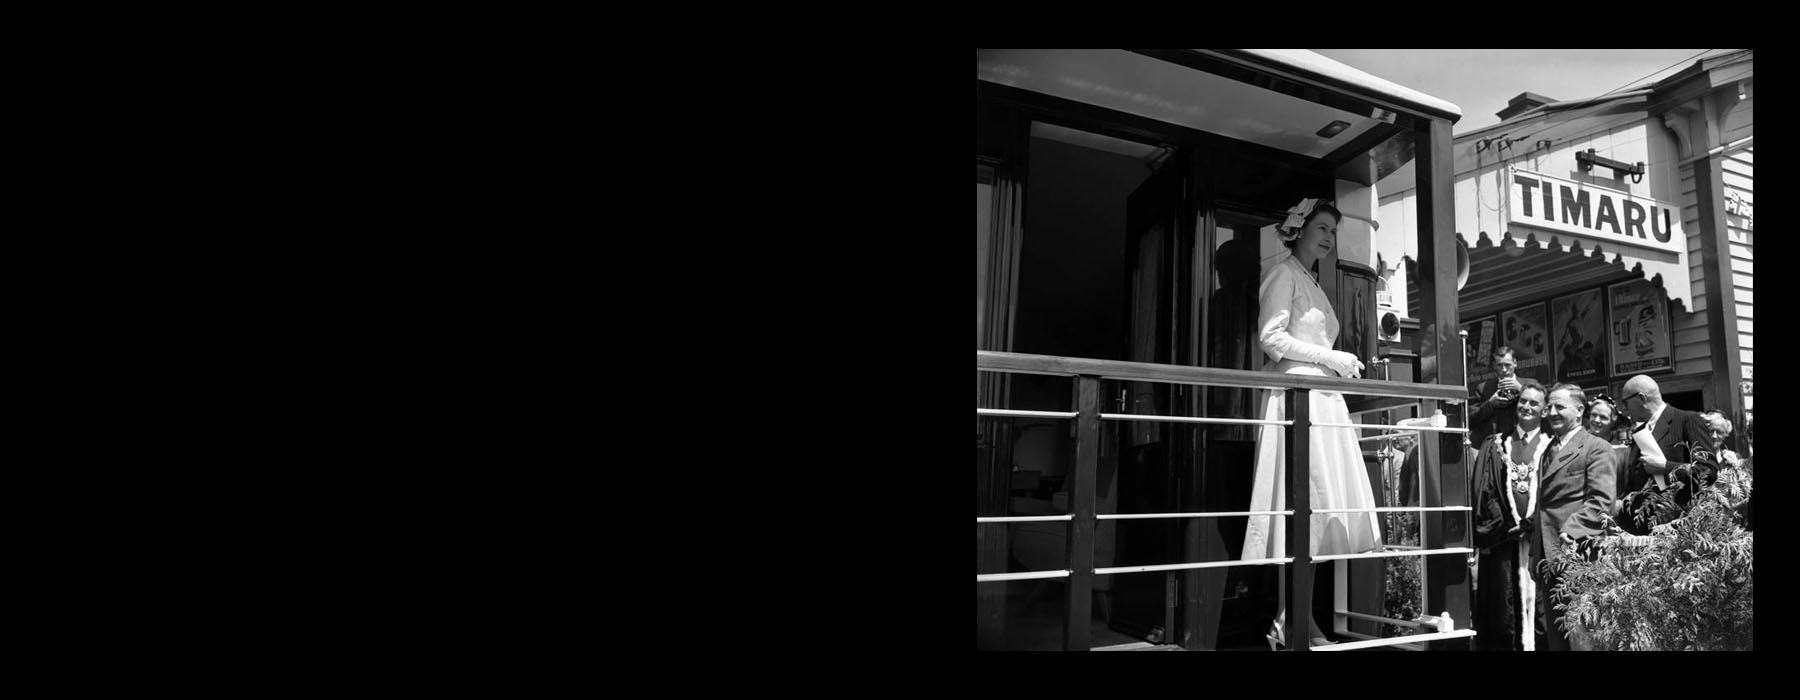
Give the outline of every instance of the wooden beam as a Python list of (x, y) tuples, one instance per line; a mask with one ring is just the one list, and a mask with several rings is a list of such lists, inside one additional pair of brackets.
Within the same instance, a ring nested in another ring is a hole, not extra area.
[(1309, 391), (1288, 391), (1285, 400), (1286, 414), (1294, 423), (1285, 433), (1287, 464), (1285, 483), (1287, 491), (1286, 507), (1294, 512), (1288, 518), (1286, 552), (1294, 561), (1288, 566), (1287, 587), (1282, 593), (1286, 602), (1286, 624), (1283, 634), (1290, 650), (1307, 650), (1312, 616), (1312, 561), (1310, 549), (1311, 506), (1310, 499), (1310, 435), (1311, 431), (1310, 404), (1312, 398)]
[[(1421, 377), (1424, 384), (1466, 386), (1466, 367), (1458, 311), (1451, 124), (1447, 121), (1433, 120), (1418, 129), (1417, 159), (1419, 272), (1423, 286), (1420, 335)], [(1436, 440), (1422, 440), (1421, 465), (1423, 506), (1468, 506), (1466, 466), (1461, 435), (1445, 432)], [(1463, 556), (1441, 555), (1426, 557), (1424, 601), (1429, 613), (1447, 612), (1464, 627), (1470, 619), (1469, 571)], [(1468, 513), (1422, 513), (1423, 545), (1429, 549), (1469, 546)], [(1430, 642), (1433, 649), (1468, 649), (1466, 639)], [(1447, 425), (1463, 428), (1465, 419), (1462, 411), (1446, 410)]]
[[(1743, 411), (1741, 392), (1742, 360), (1738, 342), (1738, 321), (1735, 287), (1733, 283), (1729, 236), (1723, 207), (1724, 195), (1723, 155), (1710, 155), (1691, 162), (1696, 192), (1699, 243), (1707, 303), (1706, 322), (1712, 371), (1705, 390), (1716, 404), (1723, 403), (1728, 415), (1741, 418)], [(1735, 93), (1706, 95), (1704, 108), (1688, 117), (1699, 148), (1722, 143), (1722, 128), (1715, 115), (1723, 114), (1726, 110), (1716, 108), (1717, 99), (1737, 100)]]
[(1365, 186), (1374, 184), (1375, 169), (1372, 161), (1367, 169), (1357, 168), (1346, 169), (1341, 167), (1355, 159), (1368, 157), (1372, 150), (1402, 130), (1398, 125), (1379, 122), (1363, 134), (1324, 156), (1324, 160), (1338, 167), (1338, 176)]
[[(1369, 396), (1388, 396), (1457, 401), (1467, 398), (1467, 388), (1460, 385), (1417, 384), (1405, 382), (1315, 376), (1137, 362), (985, 351), (978, 350), (978, 370), (1001, 371), (1064, 376), (1093, 375), (1101, 378), (1231, 387), (1275, 389), (1300, 388), (1348, 393)], [(1455, 314), (1453, 303), (1448, 313)]]
[(1069, 488), (1069, 503), (1074, 517), (1069, 526), (1070, 535), (1067, 540), (1067, 559), (1071, 572), (1066, 589), (1064, 651), (1089, 651), (1091, 646), (1091, 608), (1094, 571), (1094, 548), (1096, 532), (1096, 497), (1100, 427), (1099, 378), (1092, 376), (1082, 376), (1077, 379), (1077, 413), (1075, 461)]

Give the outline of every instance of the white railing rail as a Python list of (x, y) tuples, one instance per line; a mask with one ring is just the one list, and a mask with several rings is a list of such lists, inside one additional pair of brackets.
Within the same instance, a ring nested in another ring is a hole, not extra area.
[[(1383, 432), (1358, 441), (1393, 439), (1394, 434), (1413, 433), (1468, 434), (1466, 427), (1355, 423), (1314, 423), (1306, 418), (1312, 390), (1459, 404), (1466, 399), (1466, 387), (1447, 385), (1426, 385), (1374, 380), (1358, 380), (1195, 367), (978, 351), (978, 371), (1057, 375), (1077, 378), (1076, 411), (1050, 411), (977, 407), (977, 416), (995, 418), (1075, 419), (1076, 455), (1070, 479), (1070, 514), (977, 517), (978, 524), (1063, 521), (1071, 527), (1068, 550), (1070, 568), (1059, 570), (977, 574), (977, 583), (1045, 579), (1068, 579), (1064, 648), (1085, 650), (1088, 637), (1088, 594), (1093, 576), (1225, 568), (1243, 566), (1310, 564), (1321, 561), (1473, 554), (1472, 547), (1387, 546), (1372, 552), (1316, 556), (1305, 555), (1274, 558), (1105, 567), (1094, 567), (1094, 524), (1100, 521), (1275, 516), (1290, 518), (1288, 549), (1306, 549), (1311, 519), (1294, 517), (1301, 514), (1374, 513), (1473, 513), (1469, 505), (1310, 509), (1304, 494), (1287, 500), (1292, 509), (1276, 511), (1230, 511), (1096, 514), (1094, 487), (1100, 421), (1133, 421), (1196, 424), (1276, 426), (1287, 432), (1288, 483), (1308, 478), (1309, 442), (1286, 428), (1329, 429), (1374, 430)], [(1287, 390), (1288, 419), (1277, 420), (1100, 412), (1099, 381), (1107, 379), (1198, 386)], [(1312, 649), (1345, 650), (1404, 645), (1475, 636), (1476, 631), (1464, 629), (1337, 643)], [(1308, 598), (1312, 577), (1303, 570), (1291, 577), (1284, 596), (1298, 601)], [(1343, 611), (1340, 601), (1340, 615), (1385, 622), (1390, 619)], [(1290, 636), (1303, 629), (1302, 615), (1288, 621)], [(1339, 590), (1344, 572), (1339, 570)]]

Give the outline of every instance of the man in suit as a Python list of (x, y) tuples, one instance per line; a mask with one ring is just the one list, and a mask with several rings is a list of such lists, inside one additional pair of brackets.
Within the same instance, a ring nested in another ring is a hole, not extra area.
[(1571, 651), (1570, 635), (1559, 627), (1561, 615), (1550, 595), (1558, 581), (1546, 571), (1542, 563), (1552, 561), (1587, 538), (1603, 534), (1615, 494), (1615, 454), (1610, 444), (1582, 428), (1586, 403), (1585, 391), (1575, 385), (1561, 382), (1550, 389), (1544, 409), (1543, 428), (1553, 438), (1539, 465), (1538, 507), (1530, 547), (1531, 569), (1543, 594), (1538, 597), (1539, 650)]
[(1664, 404), (1658, 384), (1648, 375), (1636, 375), (1623, 385), (1620, 407), (1632, 420), (1643, 425), (1633, 431), (1648, 429), (1662, 452), (1661, 457), (1642, 453), (1633, 439), (1625, 464), (1620, 465), (1616, 497), (1622, 501), (1627, 494), (1640, 490), (1657, 475), (1663, 475), (1666, 482), (1681, 478), (1698, 486), (1711, 485), (1716, 478), (1717, 468), (1716, 456), (1711, 455), (1709, 427), (1699, 414)]
[(1521, 386), (1516, 377), (1517, 364), (1511, 349), (1504, 345), (1497, 348), (1493, 355), (1493, 364), (1498, 374), (1498, 378), (1482, 384), (1476, 395), (1487, 397), (1470, 408), (1468, 439), (1471, 445), (1480, 445), (1487, 436), (1497, 434), (1504, 436), (1512, 434), (1518, 420), (1515, 404)]

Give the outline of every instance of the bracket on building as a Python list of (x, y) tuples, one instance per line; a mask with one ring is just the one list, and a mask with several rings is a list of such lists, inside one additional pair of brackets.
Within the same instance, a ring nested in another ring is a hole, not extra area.
[(1613, 169), (1615, 177), (1625, 174), (1631, 175), (1635, 184), (1641, 182), (1645, 167), (1645, 163), (1641, 161), (1634, 165), (1595, 155), (1595, 149), (1590, 148), (1585, 151), (1577, 151), (1576, 156), (1579, 166), (1583, 171), (1591, 171), (1596, 164)]

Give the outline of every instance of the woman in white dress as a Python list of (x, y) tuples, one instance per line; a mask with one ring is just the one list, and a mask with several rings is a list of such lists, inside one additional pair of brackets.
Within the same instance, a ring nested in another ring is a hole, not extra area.
[[(1329, 204), (1307, 198), (1288, 211), (1289, 215), (1277, 230), (1288, 252), (1279, 252), (1274, 262), (1266, 266), (1259, 286), (1259, 344), (1269, 359), (1264, 371), (1321, 376), (1358, 377), (1365, 366), (1354, 354), (1331, 349), (1339, 331), (1339, 321), (1317, 278), (1317, 267), (1334, 245), (1341, 213)], [(1351, 428), (1314, 428), (1310, 436), (1310, 505), (1312, 509), (1371, 508), (1376, 504), (1357, 439)], [(1381, 542), (1378, 520), (1374, 513), (1313, 514), (1310, 521), (1311, 555), (1356, 553), (1375, 550)], [(1285, 427), (1261, 425), (1257, 434), (1257, 458), (1250, 510), (1285, 510)], [(1243, 560), (1286, 557), (1286, 521), (1289, 516), (1250, 516), (1242, 554)], [(1309, 412), (1313, 423), (1351, 423), (1344, 398), (1337, 392), (1312, 391)], [(1262, 391), (1263, 419), (1284, 420), (1286, 391)], [(1286, 645), (1282, 630), (1285, 606), (1278, 613), (1267, 639), (1272, 649)], [(1309, 614), (1312, 646), (1330, 643)]]

